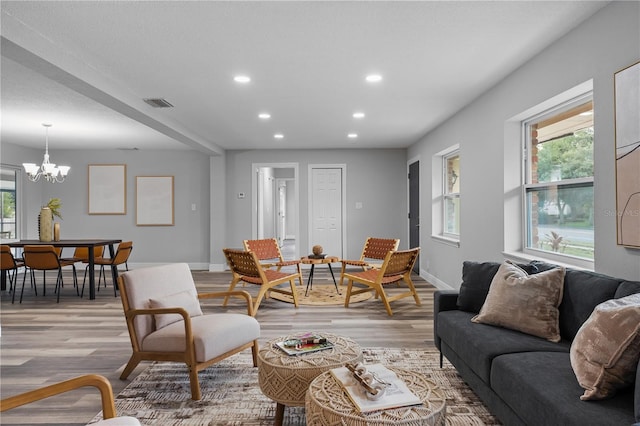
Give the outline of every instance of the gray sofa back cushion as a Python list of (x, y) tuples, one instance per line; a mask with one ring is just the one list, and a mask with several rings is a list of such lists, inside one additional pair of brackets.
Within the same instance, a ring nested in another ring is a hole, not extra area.
[(615, 294), (614, 298), (620, 298), (628, 296), (633, 294), (640, 293), (640, 281), (623, 281), (619, 286)]
[[(485, 262), (463, 261), (462, 282), (459, 292), (457, 303), (459, 309), (465, 311), (475, 313), (479, 313), (486, 299), (492, 280), (501, 264), (497, 262)], [(518, 264), (518, 266), (525, 270), (529, 274), (540, 272), (535, 264), (531, 263), (529, 264)]]
[(567, 269), (565, 276), (563, 299), (559, 307), (560, 315), (559, 319), (561, 336), (564, 338), (572, 341), (583, 323), (587, 320), (597, 305), (614, 297), (619, 285), (622, 280), (591, 272)]

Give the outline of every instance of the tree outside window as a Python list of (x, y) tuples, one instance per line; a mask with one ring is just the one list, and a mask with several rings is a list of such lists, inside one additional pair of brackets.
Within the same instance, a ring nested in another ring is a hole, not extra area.
[(527, 152), (527, 181), (524, 187), (525, 194), (526, 232), (526, 249), (540, 250), (557, 254), (593, 260), (594, 254), (593, 155), (594, 134), (592, 101), (583, 99), (580, 103), (573, 102), (564, 107), (525, 123), (525, 133), (528, 137)]
[(443, 215), (444, 221), (443, 225), (444, 235), (452, 237), (459, 237), (460, 233), (460, 156), (458, 151), (443, 157), (444, 185), (443, 195), (444, 199), (444, 210)]

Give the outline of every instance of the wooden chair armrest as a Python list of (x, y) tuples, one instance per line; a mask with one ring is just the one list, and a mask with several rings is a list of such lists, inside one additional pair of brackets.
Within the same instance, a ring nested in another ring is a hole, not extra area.
[(92, 374), (88, 374), (41, 388), (30, 391), (4, 399), (0, 401), (0, 413), (32, 402), (33, 402), (86, 386), (94, 386), (100, 391), (102, 403), (103, 418), (108, 419), (116, 416), (112, 387), (109, 381), (103, 376)]
[(236, 290), (236, 291), (213, 292), (207, 293), (199, 293), (198, 296), (199, 299), (208, 299), (226, 297), (236, 297), (245, 299), (246, 303), (247, 303), (248, 315), (253, 316), (252, 313), (253, 305), (251, 296), (248, 292), (243, 290), (241, 291)]
[(168, 308), (156, 308), (140, 309), (136, 309), (130, 310), (126, 312), (126, 316), (128, 319), (132, 319), (136, 316), (141, 315), (170, 314), (171, 313), (180, 314), (183, 318), (186, 321), (190, 319), (188, 312), (184, 308), (178, 307), (172, 307)]

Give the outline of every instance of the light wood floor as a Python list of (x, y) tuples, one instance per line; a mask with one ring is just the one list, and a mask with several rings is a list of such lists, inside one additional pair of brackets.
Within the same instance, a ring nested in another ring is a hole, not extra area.
[[(41, 277), (38, 277), (38, 297), (26, 288), (23, 304), (12, 304), (9, 292), (1, 292), (1, 310), (0, 364), (1, 396), (6, 397), (83, 374), (94, 373), (103, 375), (109, 379), (116, 395), (149, 364), (143, 362), (125, 382), (118, 378), (132, 351), (119, 297), (114, 297), (112, 287), (100, 289), (95, 300), (81, 299), (76, 296), (70, 279), (66, 279), (60, 303), (56, 305), (53, 284), (48, 284), (47, 295), (42, 297)], [(263, 301), (256, 317), (261, 324), (261, 342), (297, 331), (325, 331), (349, 336), (365, 347), (420, 348), (433, 347), (433, 286), (416, 276), (414, 280), (422, 301), (422, 306), (416, 306), (411, 297), (391, 303), (395, 315), (388, 317), (380, 300), (372, 299), (346, 307), (341, 306), (327, 307), (300, 306), (296, 310), (292, 305), (270, 299)], [(92, 389), (86, 388), (1, 414), (0, 425), (46, 424), (51, 425), (84, 425), (100, 411), (99, 395)], [(199, 292), (226, 290), (230, 281), (230, 273), (192, 272)], [(331, 283), (329, 274), (318, 267), (313, 284)], [(245, 287), (254, 296), (257, 288)], [(230, 311), (239, 311), (239, 306), (229, 306)], [(220, 309), (219, 302), (215, 302), (215, 308)]]

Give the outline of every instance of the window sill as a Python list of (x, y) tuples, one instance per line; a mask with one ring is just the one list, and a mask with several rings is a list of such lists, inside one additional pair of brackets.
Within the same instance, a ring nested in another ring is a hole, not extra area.
[(432, 235), (431, 238), (436, 241), (444, 244), (456, 247), (460, 247), (460, 240), (442, 236), (443, 235)]
[(594, 265), (593, 261), (583, 260), (578, 260), (574, 263), (557, 259), (551, 256), (547, 257), (540, 255), (535, 255), (519, 251), (512, 252), (502, 252), (506, 259), (519, 262), (541, 261), (568, 268), (594, 272)]

